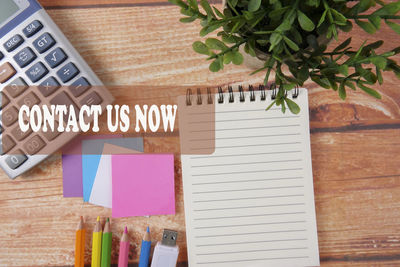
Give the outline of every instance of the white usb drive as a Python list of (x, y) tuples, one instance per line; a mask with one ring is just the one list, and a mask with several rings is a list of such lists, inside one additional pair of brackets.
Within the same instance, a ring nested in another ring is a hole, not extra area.
[(164, 229), (163, 236), (161, 242), (158, 242), (155, 247), (151, 264), (151, 267), (175, 267), (176, 265), (179, 252), (179, 248), (176, 244), (177, 236), (178, 233), (175, 231)]

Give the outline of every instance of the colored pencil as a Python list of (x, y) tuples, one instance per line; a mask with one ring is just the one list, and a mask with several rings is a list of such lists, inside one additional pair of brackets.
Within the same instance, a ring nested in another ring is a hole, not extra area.
[(150, 252), (151, 248), (151, 241), (149, 227), (147, 227), (145, 234), (141, 243), (141, 250), (139, 262), (139, 267), (148, 267), (149, 263)]
[(109, 218), (107, 218), (107, 220), (105, 224), (103, 233), (102, 238), (101, 258), (101, 267), (110, 267), (111, 263), (111, 259), (112, 239), (112, 234), (111, 232)]
[(130, 246), (128, 235), (127, 227), (126, 226), (123, 234), (121, 238), (119, 255), (118, 266), (119, 267), (127, 267), (128, 265), (129, 246)]
[(100, 267), (101, 257), (101, 252), (102, 232), (102, 228), (100, 222), (100, 218), (98, 215), (97, 219), (96, 224), (93, 231), (92, 248), (92, 261), (91, 266), (94, 267)]
[(75, 251), (75, 267), (84, 267), (84, 259), (85, 241), (85, 232), (86, 232), (84, 228), (83, 218), (81, 215), (80, 219), (76, 232)]

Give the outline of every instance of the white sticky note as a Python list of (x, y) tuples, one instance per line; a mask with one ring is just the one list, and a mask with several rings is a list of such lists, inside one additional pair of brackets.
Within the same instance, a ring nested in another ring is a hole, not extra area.
[(93, 185), (89, 200), (89, 203), (96, 205), (105, 207), (112, 208), (112, 173), (111, 154), (133, 154), (142, 153), (142, 152), (106, 143), (104, 146), (103, 152), (101, 156), (99, 164)]

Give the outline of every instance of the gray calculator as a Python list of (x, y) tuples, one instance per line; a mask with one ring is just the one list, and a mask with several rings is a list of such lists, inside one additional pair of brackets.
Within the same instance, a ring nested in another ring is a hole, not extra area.
[(36, 0), (0, 0), (0, 52), (1, 128), (0, 165), (10, 178), (14, 178), (37, 165), (49, 155), (62, 147), (79, 133), (50, 131), (44, 132), (21, 131), (18, 122), (19, 108), (23, 105), (31, 106), (36, 105), (72, 105), (78, 109), (84, 105), (101, 105), (103, 109), (113, 101), (113, 97), (91, 69), (70, 43), (46, 12)]

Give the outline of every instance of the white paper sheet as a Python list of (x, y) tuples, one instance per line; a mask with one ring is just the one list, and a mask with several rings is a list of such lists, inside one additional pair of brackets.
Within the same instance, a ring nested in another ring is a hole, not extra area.
[[(190, 266), (315, 266), (319, 265), (319, 258), (314, 200), (309, 129), (308, 100), (307, 90), (301, 89), (297, 99), (293, 99), (301, 108), (300, 114), (296, 115), (287, 110), (285, 114), (275, 107), (268, 111), (264, 111), (271, 102), (271, 94), (267, 92), (267, 100), (260, 101), (260, 92), (256, 92), (256, 100), (251, 103), (249, 93), (245, 93), (245, 102), (239, 102), (239, 94), (235, 93), (235, 103), (228, 103), (226, 93), (224, 104), (216, 104), (215, 129), (215, 152), (210, 155), (181, 155), (188, 256)], [(180, 114), (192, 111), (195, 105), (180, 109)], [(192, 120), (196, 121), (195, 114)]]
[(89, 203), (109, 208), (112, 208), (112, 173), (111, 154), (131, 154), (142, 153), (142, 152), (106, 143), (104, 146), (103, 153), (102, 153), (97, 171), (89, 200)]

